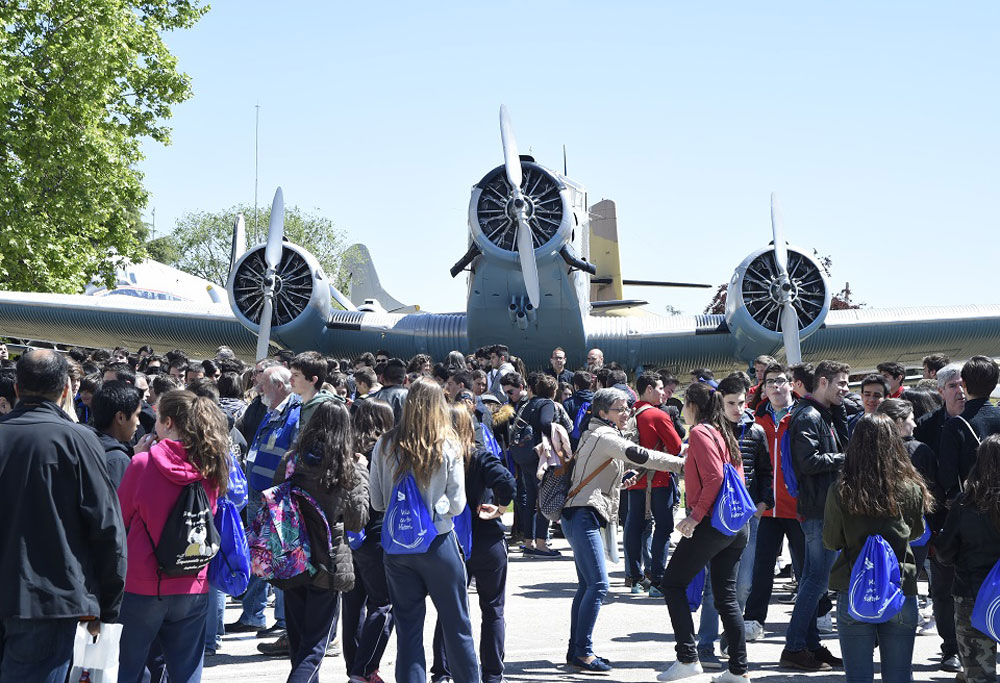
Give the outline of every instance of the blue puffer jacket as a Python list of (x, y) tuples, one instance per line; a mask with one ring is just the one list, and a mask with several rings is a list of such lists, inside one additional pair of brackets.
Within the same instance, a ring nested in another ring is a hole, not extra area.
[(261, 422), (247, 456), (248, 470), (248, 482), (251, 490), (259, 492), (270, 488), (276, 470), (282, 458), (291, 446), (298, 432), (301, 401), (297, 395), (291, 394), (278, 411), (269, 411)]

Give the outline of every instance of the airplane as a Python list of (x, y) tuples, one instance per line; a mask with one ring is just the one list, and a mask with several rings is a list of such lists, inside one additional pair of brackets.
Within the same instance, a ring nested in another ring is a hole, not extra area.
[(570, 368), (582, 366), (588, 349), (596, 347), (631, 370), (665, 367), (679, 373), (693, 368), (746, 369), (757, 355), (767, 354), (792, 362), (833, 358), (847, 362), (859, 373), (891, 359), (918, 368), (923, 355), (939, 351), (957, 359), (994, 352), (1000, 333), (1000, 306), (951, 306), (830, 311), (831, 289), (823, 269), (807, 250), (786, 244), (779, 203), (772, 194), (772, 243), (751, 252), (731, 275), (724, 315), (642, 315), (642, 301), (622, 298), (623, 284), (693, 286), (688, 283), (665, 283), (624, 280), (617, 257), (617, 222), (612, 201), (588, 206), (586, 189), (572, 179), (519, 154), (506, 106), (500, 108), (500, 126), (504, 162), (473, 185), (469, 207), (467, 250), (450, 271), (453, 277), (467, 272), (467, 306), (465, 312), (434, 313), (406, 308), (383, 291), (369, 259), (356, 271), (360, 306), (335, 288), (315, 257), (302, 247), (283, 239), (283, 190), (275, 192), (267, 241), (247, 249), (238, 225), (234, 234), (227, 304), (130, 300), (126, 298), (0, 292), (0, 334), (89, 346), (152, 344), (158, 350), (177, 348), (208, 357), (223, 343), (247, 360), (265, 357), (274, 346), (348, 358), (379, 348), (404, 359), (423, 352), (440, 359), (453, 349), (467, 351), (502, 342), (530, 368), (546, 367), (552, 348), (563, 347)]

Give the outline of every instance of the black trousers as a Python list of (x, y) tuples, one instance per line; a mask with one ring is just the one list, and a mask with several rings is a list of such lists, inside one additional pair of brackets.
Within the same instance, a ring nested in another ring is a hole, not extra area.
[(933, 611), (939, 635), (942, 639), (941, 651), (945, 658), (958, 654), (958, 646), (955, 622), (955, 605), (952, 593), (952, 587), (954, 579), (954, 567), (941, 565), (933, 554), (930, 558), (931, 567), (930, 588)]
[(756, 620), (763, 625), (766, 620), (770, 600), (772, 596), (774, 576), (773, 571), (781, 546), (783, 538), (788, 538), (793, 567), (797, 577), (801, 571), (803, 562), (805, 542), (801, 526), (797, 519), (790, 519), (761, 516), (758, 527), (751, 587), (744, 610), (744, 620)]
[[(474, 539), (472, 553), (466, 564), (469, 582), (474, 578), (482, 616), (479, 653), (482, 679), (482, 683), (499, 683), (503, 680), (505, 649), (505, 623), (504, 614), (508, 556), (506, 543), (501, 535), (494, 539)], [(433, 643), (433, 665), (431, 669), (432, 681), (450, 675), (443, 636), (442, 625), (439, 618), (436, 626)]]
[(697, 526), (691, 538), (682, 538), (676, 547), (665, 570), (661, 585), (675, 635), (677, 659), (688, 664), (698, 660), (693, 621), (686, 594), (686, 588), (701, 569), (708, 565), (715, 606), (720, 616), (728, 643), (729, 671), (739, 676), (747, 672), (747, 658), (743, 616), (737, 600), (736, 587), (739, 560), (748, 541), (749, 531), (746, 525), (734, 536), (726, 536), (711, 526), (711, 519), (707, 516)]
[(290, 657), (292, 668), (286, 683), (311, 683), (318, 680), (318, 672), (326, 652), (327, 647), (335, 632), (340, 599), (340, 593), (306, 586), (284, 590), (286, 623)]
[(394, 625), (391, 602), (386, 581), (382, 545), (374, 540), (366, 540), (365, 544), (353, 552), (355, 586), (351, 591), (344, 593), (341, 619), (343, 650), (348, 675), (367, 677), (379, 670), (382, 656), (391, 636)]

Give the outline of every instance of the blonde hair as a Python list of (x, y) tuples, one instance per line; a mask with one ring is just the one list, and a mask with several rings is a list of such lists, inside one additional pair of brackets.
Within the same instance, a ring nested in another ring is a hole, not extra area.
[(207, 480), (215, 484), (219, 497), (226, 492), (229, 477), (230, 461), (230, 445), (228, 423), (226, 417), (216, 402), (209, 398), (196, 396), (193, 392), (178, 389), (169, 391), (160, 396), (157, 405), (157, 414), (162, 418), (171, 418), (185, 448), (187, 458)]
[(463, 451), (464, 462), (467, 465), (470, 461), (475, 444), (475, 429), (471, 415), (465, 405), (453, 403), (450, 407), (451, 422), (458, 441)]
[(397, 480), (402, 479), (408, 470), (412, 472), (418, 484), (426, 488), (433, 473), (444, 462), (443, 451), (445, 440), (456, 440), (443, 390), (434, 380), (421, 377), (410, 385), (401, 420), (388, 437), (399, 457), (395, 474)]

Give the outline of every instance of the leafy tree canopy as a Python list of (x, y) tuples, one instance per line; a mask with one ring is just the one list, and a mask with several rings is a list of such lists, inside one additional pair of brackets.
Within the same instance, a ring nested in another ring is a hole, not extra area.
[(196, 0), (0, 0), (0, 118), (0, 283), (6, 288), (39, 291), (77, 292), (96, 275), (111, 286), (118, 258), (141, 259), (145, 254), (134, 216), (148, 201), (136, 163), (142, 160), (141, 141), (146, 137), (168, 145), (170, 132), (163, 122), (171, 116), (171, 106), (191, 96), (189, 78), (177, 70), (177, 62), (160, 37), (163, 32), (191, 26), (208, 10)]
[[(166, 264), (224, 286), (229, 276), (233, 231), (237, 214), (242, 212), (245, 218), (248, 247), (266, 241), (270, 217), (270, 207), (258, 209), (257, 228), (253, 225), (253, 206), (238, 205), (220, 212), (189, 212), (178, 218), (175, 229), (168, 235), (152, 241), (149, 252), (159, 254)], [(285, 206), (284, 231), (286, 239), (305, 248), (315, 256), (328, 276), (334, 279), (335, 286), (342, 291), (348, 291), (339, 268), (346, 248), (346, 234), (334, 226), (330, 219), (303, 211), (295, 206)]]

